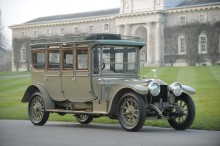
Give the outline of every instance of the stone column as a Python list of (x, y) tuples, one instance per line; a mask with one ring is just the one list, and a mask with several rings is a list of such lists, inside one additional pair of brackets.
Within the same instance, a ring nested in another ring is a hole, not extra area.
[(160, 54), (160, 66), (164, 66), (164, 23), (161, 23), (161, 46), (160, 51), (161, 49)]
[(147, 51), (146, 49), (147, 53), (146, 51), (147, 56), (146, 54), (147, 62), (146, 61), (147, 65), (151, 65), (153, 63), (153, 59), (154, 53), (153, 55), (154, 50), (153, 52), (152, 39), (152, 22), (148, 22), (150, 23), (147, 23)]
[(131, 25), (130, 24), (126, 24), (125, 26), (125, 30), (124, 34), (125, 36), (129, 36), (130, 35), (130, 31)]
[(123, 34), (123, 25), (117, 25), (117, 33), (119, 34)]
[(161, 27), (162, 23), (161, 22), (157, 22), (156, 24), (156, 28), (155, 41), (155, 53), (156, 57), (155, 55), (155, 62), (156, 60), (155, 64), (159, 66), (160, 65), (161, 57)]

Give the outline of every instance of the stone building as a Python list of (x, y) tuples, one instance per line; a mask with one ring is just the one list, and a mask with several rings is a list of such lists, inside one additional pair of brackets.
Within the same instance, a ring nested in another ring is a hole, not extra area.
[(117, 33), (125, 35), (141, 37), (147, 46), (143, 48), (141, 52), (141, 66), (151, 66), (176, 65), (180, 66), (206, 64), (215, 64), (219, 62), (220, 58), (220, 0), (139, 0), (120, 0), (121, 4), (120, 8), (72, 14), (43, 17), (37, 18), (22, 24), (10, 26), (12, 30), (13, 42), (13, 49), (12, 64), (13, 70), (27, 70), (30, 63), (29, 52), (30, 44), (30, 39), (42, 37), (52, 37), (81, 34), (84, 33)]

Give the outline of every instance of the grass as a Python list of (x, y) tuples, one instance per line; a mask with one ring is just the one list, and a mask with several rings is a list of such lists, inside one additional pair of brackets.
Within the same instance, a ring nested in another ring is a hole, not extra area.
[[(175, 81), (194, 87), (197, 91), (193, 98), (196, 108), (196, 117), (194, 122), (191, 128), (196, 129), (216, 130), (220, 131), (220, 66), (207, 66), (205, 67), (167, 67), (157, 68), (157, 78), (161, 79), (170, 84)], [(31, 83), (30, 77), (2, 78), (2, 76), (28, 75), (28, 72), (0, 72), (0, 119), (28, 119), (27, 108), (27, 104), (21, 103), (21, 99), (26, 89)], [(62, 117), (56, 114), (51, 114), (50, 119), (48, 120), (59, 121), (71, 121), (76, 122), (75, 118), (71, 115), (66, 115)], [(145, 126), (146, 125), (165, 127), (169, 127), (166, 120), (151, 120), (145, 122)], [(94, 122), (99, 123), (106, 123), (104, 124), (113, 123), (118, 123), (118, 120), (111, 120), (106, 117), (94, 119)], [(151, 68), (145, 68), (141, 70), (141, 76), (145, 76), (152, 79), (153, 75)]]

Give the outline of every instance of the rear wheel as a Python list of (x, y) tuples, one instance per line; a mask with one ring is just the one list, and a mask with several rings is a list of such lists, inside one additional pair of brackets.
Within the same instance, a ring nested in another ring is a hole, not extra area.
[(33, 94), (30, 101), (29, 102), (28, 110), (29, 116), (29, 117), (31, 121), (34, 125), (44, 125), (47, 121), (49, 117), (49, 112), (45, 111), (45, 103), (43, 99), (41, 94), (38, 92), (37, 92)]
[(92, 123), (93, 117), (88, 115), (82, 114), (78, 114), (80, 115), (76, 115), (76, 119), (79, 123), (84, 124), (89, 124), (91, 121)]
[[(168, 120), (168, 121), (171, 127), (172, 127), (177, 130), (184, 130), (190, 127), (192, 124), (194, 120), (195, 116), (195, 108), (194, 103), (190, 96), (189, 96), (185, 94), (184, 95), (176, 98), (176, 102), (177, 106), (179, 106), (183, 109), (184, 113), (174, 117), (171, 117), (173, 118)], [(172, 112), (178, 113), (178, 111), (174, 109), (174, 111)]]
[(142, 98), (137, 95), (133, 93), (126, 93), (122, 98), (120, 102), (119, 108), (119, 112), (118, 115), (119, 121), (121, 125), (125, 130), (130, 131), (138, 131), (143, 127), (146, 117), (146, 109), (145, 104)]

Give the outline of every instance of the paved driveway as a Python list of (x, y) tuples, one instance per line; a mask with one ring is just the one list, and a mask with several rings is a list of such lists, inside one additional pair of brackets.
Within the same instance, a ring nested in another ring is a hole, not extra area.
[(55, 122), (48, 122), (43, 126), (36, 126), (32, 125), (30, 121), (8, 120), (0, 120), (0, 146), (220, 146), (220, 131), (210, 131), (194, 130), (178, 131), (168, 128), (143, 127), (141, 131), (137, 132), (128, 132), (123, 130), (120, 125), (106, 125), (100, 124), (82, 125), (77, 123)]

